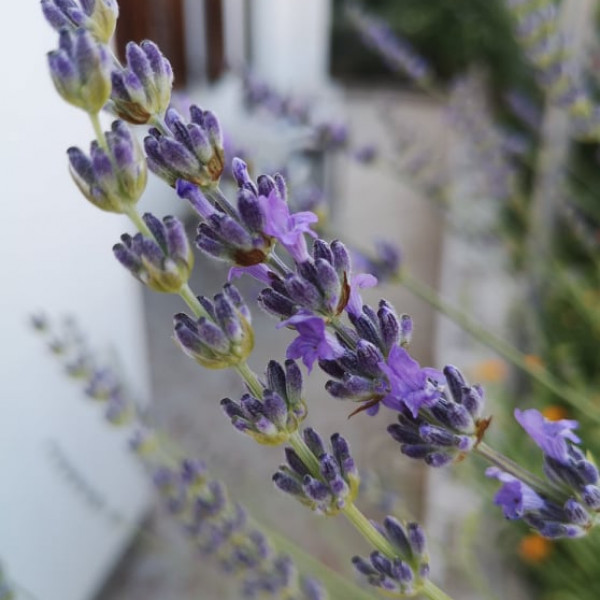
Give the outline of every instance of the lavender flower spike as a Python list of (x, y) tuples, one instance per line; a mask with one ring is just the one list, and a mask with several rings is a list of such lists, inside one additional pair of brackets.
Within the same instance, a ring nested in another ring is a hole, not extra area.
[(580, 438), (572, 432), (579, 426), (577, 421), (564, 419), (556, 421), (551, 421), (545, 418), (539, 411), (532, 409), (522, 411), (515, 409), (515, 416), (517, 420), (542, 450), (544, 455), (544, 472), (551, 481), (561, 486), (565, 486), (571, 490), (576, 498), (580, 499), (587, 507), (595, 511), (600, 509), (600, 478), (597, 467), (584, 454), (576, 444), (580, 443)]
[(41, 0), (42, 12), (49, 24), (57, 31), (64, 29), (74, 30), (80, 28), (90, 31), (99, 42), (107, 44), (113, 36), (119, 11), (117, 0), (80, 0), (76, 2), (72, 0)]
[(190, 108), (191, 121), (186, 123), (176, 110), (170, 108), (165, 115), (167, 131), (160, 131), (153, 127), (144, 141), (149, 169), (173, 187), (178, 179), (186, 180), (203, 188), (212, 188), (217, 185), (224, 168), (224, 153), (221, 127), (216, 117), (211, 111), (204, 111), (193, 104)]
[(162, 117), (169, 106), (173, 81), (173, 73), (170, 63), (161, 52), (157, 45), (150, 41), (144, 39), (139, 45), (132, 42), (128, 43), (126, 49), (127, 66), (112, 72), (111, 79), (112, 83), (111, 104), (112, 109), (123, 119), (130, 123), (137, 124), (147, 123), (153, 118)]
[(83, 29), (79, 29), (73, 32), (61, 30), (59, 40), (59, 49), (48, 53), (48, 62), (52, 79), (59, 94), (68, 102), (92, 114), (98, 113), (108, 100), (111, 91), (110, 74), (111, 61), (105, 46), (95, 40), (91, 33)]
[(259, 443), (267, 445), (278, 445), (286, 441), (292, 433), (296, 431), (307, 414), (306, 404), (302, 398), (302, 378), (300, 370), (294, 361), (288, 360), (285, 365), (285, 369), (275, 361), (271, 361), (267, 368), (267, 386), (263, 391), (261, 400), (249, 394), (245, 394), (238, 403), (226, 398), (221, 401), (221, 405), (235, 428), (252, 437)]
[(339, 434), (334, 434), (331, 438), (331, 451), (327, 452), (324, 444), (317, 432), (310, 428), (303, 431), (304, 440), (319, 463), (320, 473), (311, 473), (309, 468), (292, 448), (286, 447), (287, 464), (281, 466), (273, 477), (274, 484), (284, 492), (294, 496), (303, 504), (320, 514), (334, 515), (355, 499), (359, 489), (360, 479), (346, 440)]
[(428, 558), (424, 533), (421, 527), (416, 523), (402, 523), (393, 517), (388, 516), (384, 519), (383, 528), (377, 527), (398, 553), (393, 557), (387, 556), (378, 551), (372, 552), (368, 560), (356, 555), (352, 561), (357, 572), (366, 578), (369, 584), (382, 589), (386, 595), (394, 597), (405, 597), (417, 592), (427, 577), (429, 572)]
[(153, 239), (146, 238), (140, 233), (133, 236), (125, 234), (121, 237), (122, 243), (117, 244), (112, 248), (117, 260), (139, 280), (153, 290), (166, 293), (177, 293), (188, 280), (194, 264), (194, 257), (182, 223), (174, 217), (170, 216), (165, 217), (162, 223), (151, 214), (147, 213), (142, 218), (153, 235)]
[[(400, 443), (403, 454), (416, 459), (422, 459), (430, 466), (439, 467), (462, 458), (479, 443), (489, 425), (490, 419), (481, 417), (484, 401), (483, 390), (478, 386), (469, 386), (458, 369), (451, 366), (445, 367), (443, 380), (440, 373), (429, 369), (429, 376), (409, 365), (410, 369), (406, 372), (407, 378), (404, 383), (398, 383), (398, 390), (405, 384), (408, 396), (421, 400), (416, 414), (411, 408), (417, 405), (412, 403), (399, 408), (398, 423), (389, 426), (388, 431), (393, 438)], [(427, 380), (425, 388), (416, 387), (415, 391), (411, 391), (411, 386)]]
[[(237, 289), (230, 284), (225, 284), (223, 292), (215, 295), (213, 301), (205, 297), (198, 298), (208, 316), (195, 320), (182, 313), (174, 316), (174, 337), (184, 352), (204, 367), (214, 369), (229, 368), (246, 360), (254, 347), (254, 333), (251, 325), (250, 314)], [(273, 398), (275, 411), (278, 405)]]
[(495, 467), (489, 467), (485, 474), (502, 482), (502, 486), (495, 497), (494, 502), (503, 509), (504, 516), (510, 520), (522, 519), (529, 525), (543, 536), (550, 539), (583, 537), (592, 525), (592, 518), (583, 507), (571, 498), (566, 499), (562, 505), (548, 498), (514, 476)]
[(140, 146), (136, 138), (122, 121), (115, 121), (112, 125), (111, 131), (106, 133), (107, 149), (102, 148), (96, 140), (91, 144), (90, 157), (86, 156), (79, 148), (72, 147), (67, 150), (70, 164), (70, 172), (76, 184), (86, 199), (102, 210), (118, 213), (124, 213), (139, 200), (146, 186), (147, 178), (146, 163)]

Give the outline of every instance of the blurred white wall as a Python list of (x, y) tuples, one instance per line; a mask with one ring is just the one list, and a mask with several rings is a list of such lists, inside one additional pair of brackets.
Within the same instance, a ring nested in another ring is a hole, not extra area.
[(251, 21), (252, 33), (251, 37), (252, 65), (254, 72), (269, 83), (283, 90), (308, 93), (319, 89), (328, 81), (329, 51), (331, 19), (331, 2), (327, 0), (254, 0), (251, 4)]
[(96, 346), (117, 348), (134, 388), (147, 397), (140, 289), (135, 281), (113, 260), (111, 248), (123, 230), (131, 229), (121, 217), (98, 211), (79, 195), (67, 172), (66, 147), (75, 144), (87, 149), (93, 131), (84, 113), (63, 103), (54, 91), (47, 69), (45, 53), (56, 45), (56, 35), (44, 21), (37, 1), (14, 2), (0, 39), (2, 95), (2, 141), (0, 148), (3, 217), (0, 250), (4, 264), (0, 302), (0, 374), (2, 378), (0, 397), (0, 556), (8, 575), (30, 591), (37, 600), (83, 600), (92, 596), (131, 535), (131, 526), (110, 519), (107, 514), (93, 510), (57, 465), (57, 454), (69, 463), (104, 500), (108, 513), (118, 513), (130, 524), (140, 518), (149, 498), (144, 478), (125, 446), (124, 439), (104, 424), (101, 408), (84, 398), (79, 386), (66, 378), (28, 325), (29, 314), (40, 309), (50, 315), (74, 314)]

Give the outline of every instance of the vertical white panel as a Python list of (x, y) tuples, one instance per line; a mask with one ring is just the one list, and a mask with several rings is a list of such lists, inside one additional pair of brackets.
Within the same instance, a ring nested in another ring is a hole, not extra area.
[[(142, 397), (147, 393), (140, 288), (113, 259), (111, 249), (122, 231), (130, 228), (121, 217), (98, 211), (82, 198), (67, 174), (66, 147), (75, 144), (87, 149), (93, 133), (86, 114), (62, 102), (55, 93), (47, 69), (45, 53), (55, 47), (57, 36), (43, 19), (38, 2), (16, 2), (11, 8), (10, 22), (0, 39), (2, 94), (3, 121), (0, 160), (2, 171), (2, 228), (0, 252), (4, 262), (0, 303), (0, 376), (3, 384), (0, 393), (0, 557), (8, 576), (32, 592), (40, 600), (81, 600), (91, 598), (130, 538), (133, 524), (143, 513), (149, 499), (144, 477), (128, 452), (123, 437), (105, 425), (100, 407), (85, 399), (80, 386), (68, 380), (28, 326), (28, 315), (41, 309), (50, 315), (72, 313), (100, 347), (116, 346), (134, 387)], [(98, 510), (91, 498), (101, 499), (102, 509)], [(79, 483), (67, 472), (76, 470)]]
[(331, 3), (327, 0), (256, 0), (251, 3), (251, 38), (253, 67), (258, 75), (276, 87), (293, 91), (313, 91), (322, 86), (327, 80), (329, 57), (329, 43), (331, 23)]

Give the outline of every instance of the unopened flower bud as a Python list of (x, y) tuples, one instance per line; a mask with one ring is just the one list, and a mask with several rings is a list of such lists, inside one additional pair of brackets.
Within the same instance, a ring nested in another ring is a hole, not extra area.
[(58, 50), (53, 51), (48, 54), (48, 61), (52, 79), (57, 90), (64, 100), (92, 114), (98, 113), (103, 107), (109, 98), (111, 90), (110, 74), (111, 62), (109, 55), (105, 46), (95, 40), (91, 33), (83, 29), (79, 29), (73, 32), (62, 30), (60, 34)]
[(170, 216), (165, 217), (162, 223), (148, 212), (143, 218), (153, 235), (153, 239), (145, 238), (140, 232), (132, 237), (126, 234), (121, 237), (122, 243), (115, 245), (113, 251), (117, 259), (124, 266), (139, 280), (153, 290), (168, 293), (177, 293), (188, 280), (194, 263), (193, 254), (189, 245), (183, 224), (174, 217)]
[(127, 67), (112, 72), (112, 90), (111, 97), (113, 110), (123, 119), (134, 124), (143, 124), (148, 122), (154, 117), (162, 116), (168, 108), (170, 102), (173, 77), (171, 65), (161, 52), (157, 45), (150, 41), (146, 40), (139, 45), (132, 42), (128, 43), (126, 49)]
[(282, 465), (273, 478), (275, 483), (281, 490), (294, 496), (304, 504), (313, 510), (328, 515), (333, 515), (349, 503), (353, 502), (358, 492), (359, 486), (359, 480), (347, 442), (337, 433), (331, 439), (331, 453), (326, 451), (324, 444), (317, 432), (312, 429), (306, 429), (304, 433), (304, 440), (319, 463), (319, 473), (312, 473), (299, 455), (291, 448), (286, 448), (287, 465)]
[(53, 28), (58, 31), (65, 29), (74, 30), (81, 28), (88, 30), (99, 42), (108, 43), (114, 33), (119, 10), (116, 0), (81, 0), (77, 3), (73, 0), (42, 0), (41, 4), (43, 13), (46, 19)]
[(190, 109), (191, 121), (186, 124), (175, 109), (169, 109), (166, 114), (166, 121), (170, 135), (165, 135), (156, 129), (151, 129), (150, 134), (144, 141), (149, 168), (173, 187), (178, 179), (184, 179), (202, 187), (212, 188), (217, 184), (224, 169), (224, 153), (220, 125), (215, 115), (209, 111), (203, 111), (193, 104)]
[(254, 346), (254, 334), (250, 321), (242, 312), (231, 299), (230, 293), (217, 294), (212, 302), (206, 298), (199, 299), (211, 318), (201, 317), (196, 321), (184, 314), (175, 315), (175, 338), (185, 353), (207, 368), (218, 369), (232, 367), (247, 359)]
[(147, 172), (146, 163), (139, 143), (122, 121), (115, 121), (110, 132), (106, 133), (107, 149), (102, 148), (96, 140), (91, 144), (90, 157), (86, 156), (79, 148), (69, 148), (68, 153), (71, 175), (83, 195), (98, 208), (110, 212), (123, 213), (141, 197), (147, 183)]

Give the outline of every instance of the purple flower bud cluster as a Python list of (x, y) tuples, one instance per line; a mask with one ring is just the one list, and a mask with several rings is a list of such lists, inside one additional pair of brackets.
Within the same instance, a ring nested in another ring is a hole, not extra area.
[(379, 53), (391, 70), (402, 73), (418, 83), (426, 83), (430, 78), (430, 68), (424, 58), (419, 55), (410, 44), (392, 31), (386, 23), (369, 16), (357, 9), (348, 9), (348, 16), (350, 21), (359, 33), (364, 44)]
[(194, 264), (194, 257), (183, 224), (176, 218), (172, 216), (164, 217), (162, 222), (151, 214), (147, 212), (142, 218), (152, 235), (152, 239), (145, 237), (140, 233), (133, 235), (125, 234), (121, 236), (122, 243), (116, 244), (113, 248), (113, 252), (118, 261), (131, 272), (133, 276), (152, 290), (167, 293), (178, 293), (188, 280)]
[(238, 290), (232, 284), (225, 284), (222, 292), (215, 295), (212, 301), (202, 295), (197, 298), (206, 314), (195, 320), (182, 313), (176, 314), (174, 318), (174, 336), (184, 353), (206, 368), (217, 369), (232, 367), (246, 360), (254, 345), (254, 334), (252, 329), (250, 312)]
[(161, 52), (157, 45), (150, 41), (144, 40), (139, 45), (129, 41), (126, 47), (126, 67), (114, 69), (111, 75), (112, 89), (111, 98), (112, 102), (111, 107), (120, 117), (130, 123), (137, 124), (146, 124), (153, 118), (162, 117), (169, 105), (173, 80), (173, 73), (170, 63)]
[(373, 551), (368, 560), (357, 555), (353, 559), (353, 564), (357, 572), (366, 578), (369, 584), (382, 589), (387, 595), (400, 596), (411, 595), (422, 585), (423, 579), (427, 578), (429, 570), (425, 536), (421, 526), (414, 522), (403, 524), (393, 517), (388, 516), (384, 519), (383, 527), (377, 527), (382, 534), (396, 551), (396, 556), (387, 556), (379, 551)]
[(293, 360), (286, 360), (285, 368), (275, 361), (269, 361), (266, 372), (266, 386), (263, 390), (261, 400), (246, 392), (237, 403), (228, 398), (222, 399), (221, 404), (225, 413), (231, 420), (232, 425), (238, 430), (254, 438), (257, 442), (267, 445), (279, 445), (288, 439), (290, 435), (296, 431), (307, 414), (307, 408), (302, 395), (302, 377), (300, 369)]
[[(419, 399), (416, 407), (408, 395), (398, 417), (398, 423), (389, 426), (388, 431), (394, 439), (400, 443), (402, 453), (411, 458), (422, 459), (430, 466), (439, 467), (461, 459), (478, 444), (490, 422), (489, 418), (482, 418), (481, 414), (484, 404), (483, 390), (479, 385), (469, 386), (458, 369), (451, 366), (445, 366), (443, 379), (441, 373), (428, 375), (428, 380), (432, 385), (424, 399)], [(413, 366), (405, 358), (402, 363), (411, 370), (401, 372), (402, 382), (410, 378), (409, 373), (416, 373)]]
[(212, 188), (217, 184), (224, 169), (224, 154), (221, 127), (217, 118), (211, 111), (204, 111), (194, 104), (190, 108), (190, 122), (186, 123), (179, 113), (174, 109), (167, 110), (165, 119), (166, 125), (162, 131), (152, 127), (144, 141), (149, 169), (173, 187), (178, 179), (184, 179), (201, 187)]
[(577, 445), (582, 440), (572, 431), (580, 425), (575, 421), (565, 419), (550, 421), (535, 409), (522, 411), (516, 408), (515, 418), (541, 449), (544, 456), (544, 472), (555, 492), (550, 498), (546, 490), (537, 490), (518, 478), (495, 467), (487, 469), (487, 475), (500, 480), (503, 484), (495, 499), (496, 504), (502, 507), (507, 519), (522, 519), (547, 538), (578, 537), (586, 534), (589, 528), (595, 524), (600, 507), (600, 479), (597, 468), (585, 455)]
[(577, 421), (563, 419), (551, 422), (535, 409), (522, 411), (515, 409), (515, 418), (542, 450), (544, 459), (544, 472), (555, 492), (550, 498), (546, 490), (537, 490), (520, 479), (495, 467), (488, 469), (486, 474), (501, 481), (503, 485), (495, 497), (495, 503), (503, 508), (504, 516), (509, 519), (522, 519), (547, 538), (578, 537), (585, 535), (591, 526), (595, 524), (600, 506), (600, 479), (597, 467), (589, 460), (577, 445), (580, 441), (573, 431), (578, 425)]
[(59, 36), (59, 49), (48, 53), (48, 63), (52, 79), (57, 91), (65, 101), (93, 114), (98, 113), (108, 100), (111, 90), (110, 76), (111, 60), (105, 46), (97, 41), (91, 33), (84, 29), (78, 29), (74, 31), (62, 29)]
[(119, 11), (117, 0), (81, 0), (77, 3), (73, 0), (42, 0), (41, 5), (43, 13), (47, 21), (55, 30), (60, 31), (64, 29), (73, 30), (80, 28), (90, 31), (101, 43), (108, 43), (114, 32)]
[[(342, 337), (344, 352), (334, 360), (321, 359), (319, 365), (326, 373), (335, 378), (327, 382), (326, 387), (327, 391), (336, 398), (362, 403), (360, 410), (367, 410), (368, 414), (375, 414), (378, 410), (380, 402), (396, 410), (400, 407), (403, 401), (401, 396), (393, 397), (391, 385), (395, 385), (400, 390), (393, 382), (401, 380), (389, 370), (403, 361), (413, 361), (415, 371), (420, 372), (420, 368), (398, 344), (407, 344), (408, 338), (404, 336), (412, 331), (412, 322), (406, 314), (400, 320), (391, 306), (384, 300), (380, 300), (378, 313), (366, 304), (360, 314), (350, 316), (356, 331), (346, 330), (348, 341)], [(413, 391), (419, 386), (430, 387), (426, 375), (415, 377), (410, 373), (411, 381), (415, 384)]]
[[(308, 253), (304, 233), (316, 237), (310, 226), (319, 220), (313, 212), (303, 212), (291, 213), (287, 197), (287, 187), (284, 179), (280, 174), (276, 174), (272, 177), (265, 175), (259, 176), (255, 184), (248, 174), (247, 165), (240, 158), (234, 158), (232, 164), (233, 175), (238, 185), (238, 204), (242, 213), (242, 198), (244, 198), (245, 210), (247, 214), (246, 220), (254, 220), (254, 229), (262, 231), (265, 235), (275, 239), (282, 245), (295, 261), (301, 262), (308, 257)], [(255, 208), (257, 204), (260, 211), (261, 218), (259, 223)]]
[(287, 464), (281, 466), (273, 477), (274, 484), (284, 492), (293, 496), (312, 510), (325, 515), (334, 515), (354, 500), (358, 492), (360, 480), (359, 475), (346, 440), (338, 432), (331, 437), (331, 444), (329, 452), (320, 436), (313, 428), (308, 428), (303, 431), (303, 438), (306, 445), (319, 464), (319, 473), (313, 473), (310, 468), (293, 448), (289, 447), (285, 449)]
[(105, 134), (106, 148), (101, 147), (97, 141), (92, 142), (89, 158), (78, 148), (72, 147), (67, 150), (70, 166), (70, 172), (76, 184), (84, 196), (93, 204), (102, 210), (119, 213), (124, 213), (138, 201), (145, 189), (147, 180), (147, 171), (145, 159), (139, 144), (123, 121), (113, 121), (111, 131)]
[(225, 210), (221, 204), (212, 204), (196, 185), (184, 180), (178, 180), (176, 186), (177, 192), (180, 197), (187, 200), (202, 219), (197, 229), (196, 246), (211, 257), (245, 267), (259, 264), (265, 260), (272, 245), (272, 240), (263, 233), (264, 219), (257, 196), (246, 189), (238, 194), (238, 209), (227, 203)]
[(264, 309), (278, 317), (290, 317), (300, 310), (308, 311), (329, 318), (337, 317), (345, 310), (350, 313), (355, 313), (360, 309), (361, 301), (358, 289), (366, 287), (371, 287), (376, 284), (376, 279), (369, 275), (352, 275), (349, 254), (344, 244), (337, 240), (329, 244), (322, 240), (316, 240), (313, 246), (313, 256), (296, 263), (296, 272), (287, 272), (283, 278), (271, 273), (269, 277), (271, 287), (263, 291), (259, 297), (259, 302)]
[(510, 520), (521, 519), (545, 537), (551, 539), (580, 537), (586, 534), (591, 524), (590, 517), (584, 506), (571, 497), (563, 503), (548, 499), (547, 497), (516, 477), (496, 467), (491, 467), (486, 470), (486, 475), (499, 480), (503, 484), (494, 499), (495, 504), (502, 507), (504, 516)]

